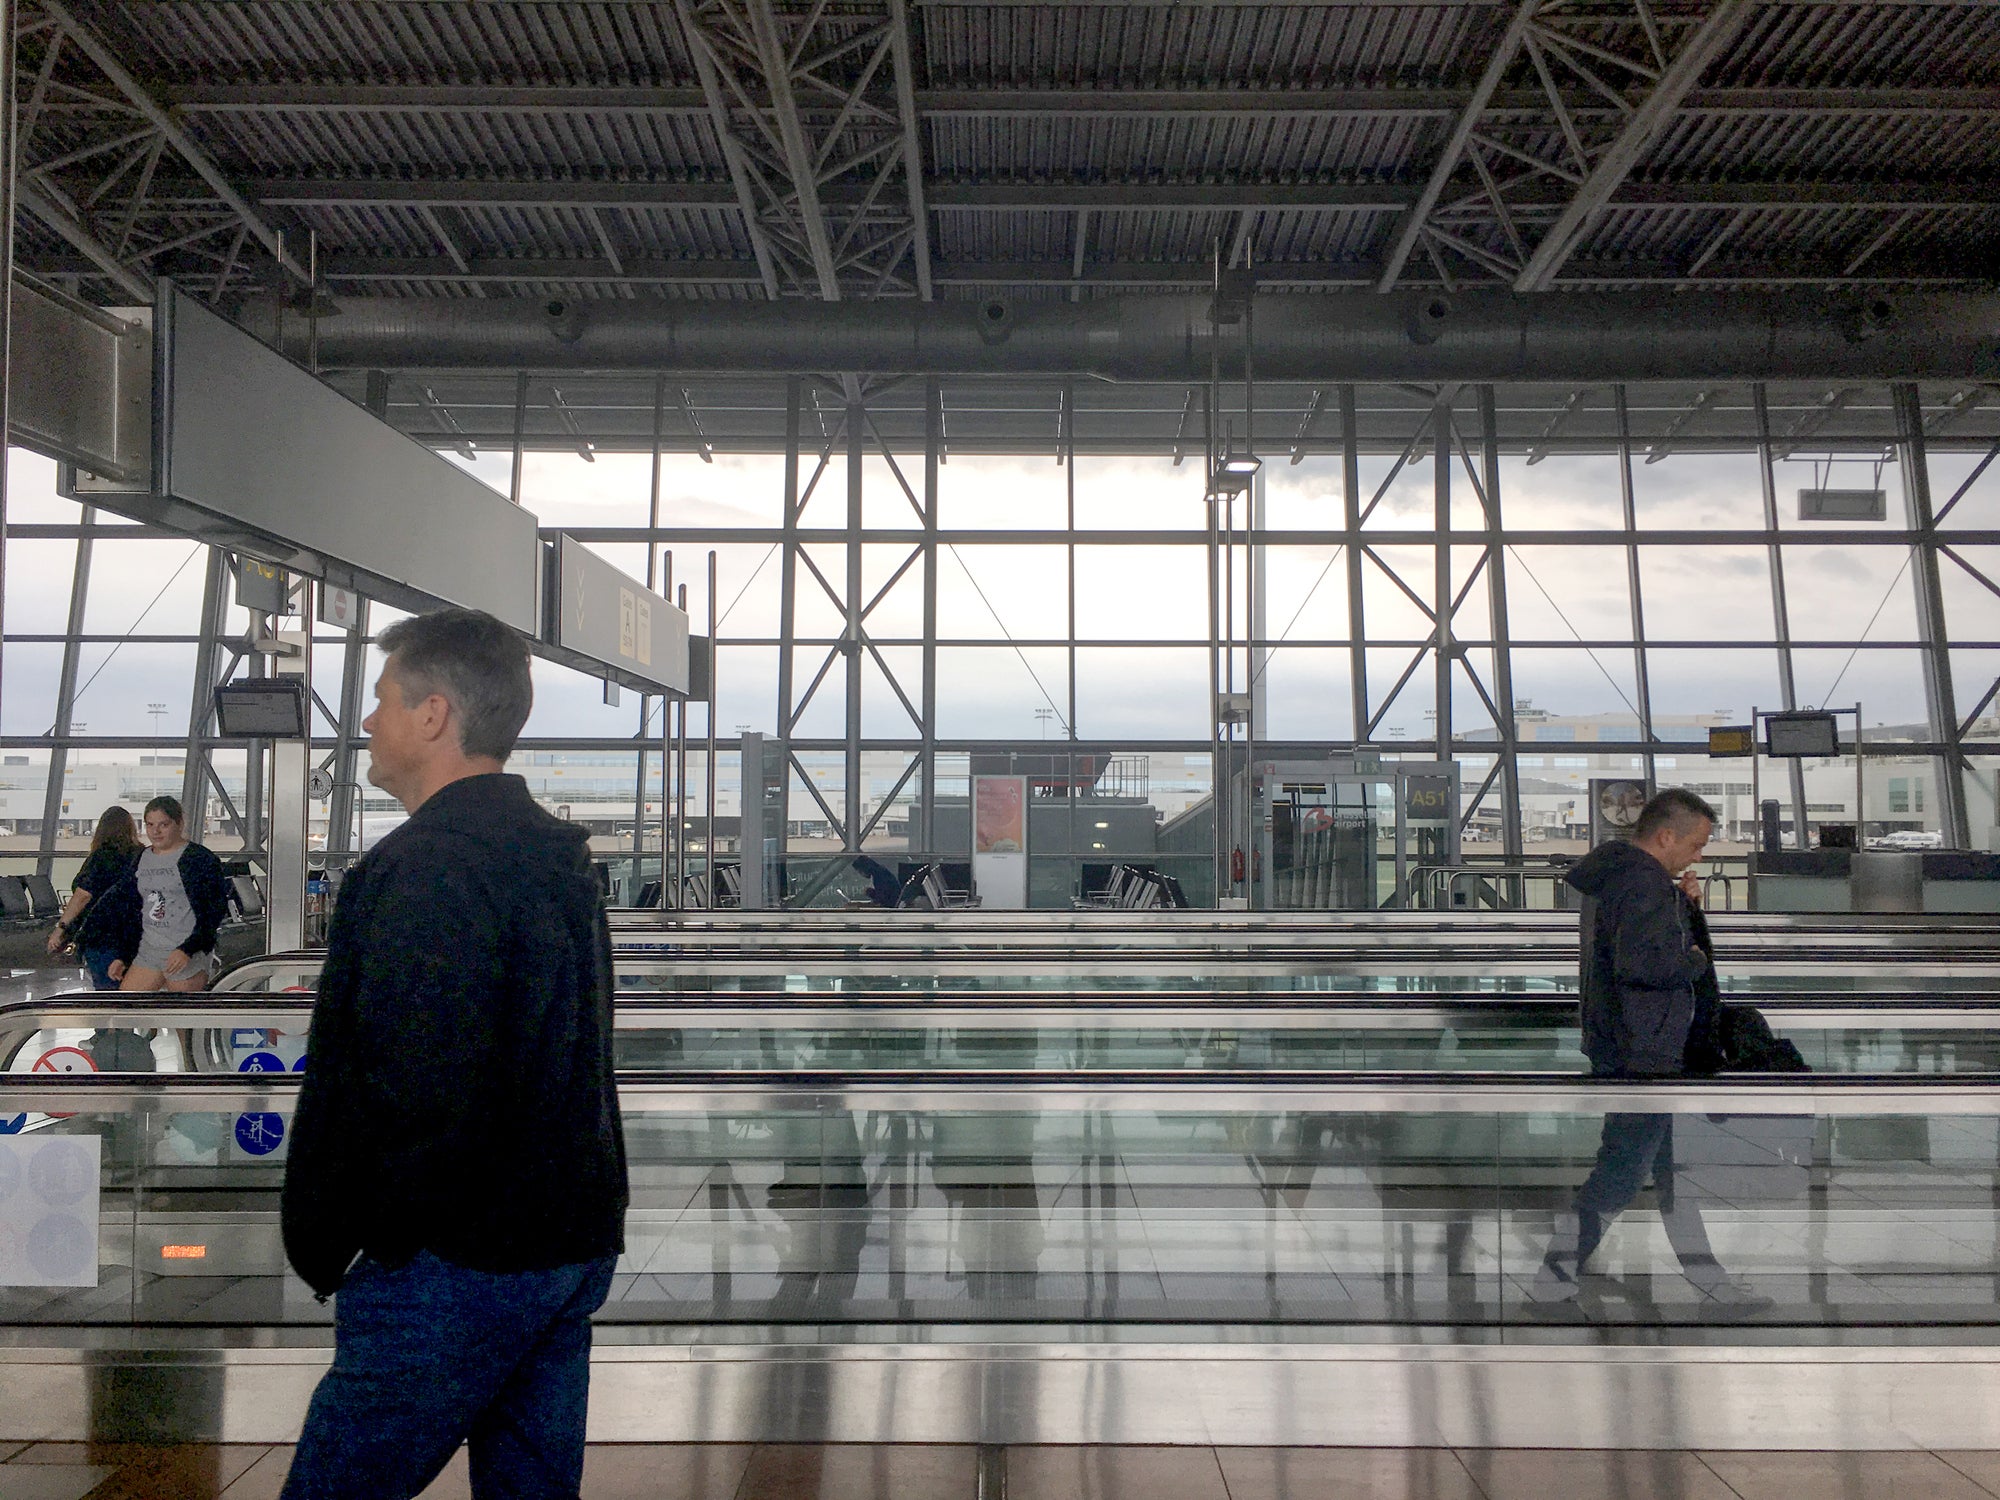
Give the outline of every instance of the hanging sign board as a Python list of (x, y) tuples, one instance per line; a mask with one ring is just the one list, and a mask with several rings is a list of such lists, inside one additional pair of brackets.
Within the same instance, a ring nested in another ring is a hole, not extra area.
[(657, 593), (646, 588), (568, 534), (558, 532), (547, 545), (544, 568), (545, 602), (542, 641), (554, 658), (636, 691), (686, 695), (690, 685), (688, 620), (686, 614)]
[(360, 625), (365, 602), (357, 592), (351, 589), (325, 585), (318, 590), (317, 614), (320, 623), (337, 628), (352, 629)]
[(90, 493), (91, 503), (418, 612), (446, 604), (483, 610), (528, 635), (538, 619), (536, 518), (452, 462), (405, 435), (164, 279), (155, 309), (155, 402), (159, 420), (153, 494)]
[(288, 579), (283, 570), (254, 558), (238, 556), (232, 562), (237, 604), (243, 609), (281, 616), (287, 607)]
[(1452, 816), (1452, 783), (1450, 777), (1410, 775), (1404, 778), (1404, 801), (1406, 816), (1411, 821), (1440, 821)]

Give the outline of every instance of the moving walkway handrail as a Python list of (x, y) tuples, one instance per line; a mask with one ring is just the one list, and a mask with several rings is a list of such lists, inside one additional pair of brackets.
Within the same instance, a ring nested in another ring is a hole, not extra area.
[[(2000, 1073), (1733, 1075), (1705, 1079), (1603, 1080), (1563, 1073), (1123, 1069), (1094, 1071), (995, 1069), (854, 1070), (804, 1068), (780, 1072), (619, 1070), (620, 1107), (631, 1114), (899, 1112), (1020, 1113), (1050, 1110), (1273, 1114), (1300, 1111), (1346, 1114), (1666, 1114), (1832, 1116), (1989, 1116), (2000, 1110)], [(289, 1108), (303, 1080), (298, 1074), (106, 1074), (0, 1076), (0, 1109), (105, 1114), (115, 1109), (189, 1113), (260, 1112)]]
[[(894, 992), (858, 992), (835, 999), (774, 992), (727, 992), (714, 999), (621, 991), (614, 1010), (615, 1029), (641, 1032), (684, 1025), (709, 1030), (773, 1029), (846, 1030), (858, 1027), (1015, 1030), (1209, 1026), (1221, 1029), (1295, 1029), (1321, 1031), (1350, 1026), (1458, 1025), (1527, 1017), (1575, 1021), (1574, 996), (1469, 991), (1390, 994), (1328, 992), (1310, 999), (1235, 1001), (1226, 994), (1172, 997), (1153, 992), (1082, 996), (1068, 1003), (1038, 991), (937, 998)], [(90, 991), (0, 1005), (0, 1038), (60, 1027), (194, 1029), (310, 1020), (312, 996), (254, 994), (196, 999), (159, 991), (110, 1002)], [(1730, 1002), (1752, 1004), (1769, 1016), (1812, 1029), (1856, 1027), (1909, 1030), (2000, 1029), (2000, 991), (1934, 994), (1914, 991), (1829, 999), (1790, 993), (1731, 992)]]
[[(911, 933), (1092, 933), (1141, 927), (1184, 935), (1208, 932), (1223, 936), (1327, 930), (1421, 932), (1517, 927), (1544, 930), (1574, 929), (1575, 911), (1517, 910), (1486, 912), (1403, 910), (1215, 912), (1189, 909), (1152, 909), (1141, 914), (1107, 909), (970, 910), (945, 912), (882, 909), (829, 911), (809, 909), (683, 913), (613, 907), (607, 912), (614, 934), (781, 932), (891, 935)], [(1746, 929), (1777, 928), (1806, 931), (1869, 929), (1877, 931), (1991, 929), (1991, 916), (1975, 913), (1736, 912), (1713, 913), (1720, 926)], [(1445, 867), (1488, 873), (1479, 867)]]

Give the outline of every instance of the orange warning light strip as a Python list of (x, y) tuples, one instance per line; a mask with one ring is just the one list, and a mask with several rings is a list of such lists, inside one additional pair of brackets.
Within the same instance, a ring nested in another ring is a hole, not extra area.
[(161, 1246), (161, 1255), (163, 1259), (176, 1260), (197, 1260), (206, 1258), (206, 1245), (176, 1245), (170, 1244)]

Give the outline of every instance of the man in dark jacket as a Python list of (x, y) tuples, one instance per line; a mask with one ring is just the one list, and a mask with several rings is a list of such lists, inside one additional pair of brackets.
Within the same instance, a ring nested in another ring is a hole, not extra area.
[[(1693, 870), (1713, 829), (1716, 813), (1701, 797), (1677, 787), (1661, 792), (1645, 805), (1628, 841), (1612, 840), (1592, 851), (1566, 877), (1582, 895), (1580, 981), (1582, 1044), (1596, 1078), (1677, 1077), (1714, 1070), (1720, 995)], [(1531, 1293), (1539, 1301), (1567, 1301), (1577, 1297), (1577, 1276), (1615, 1218), (1652, 1180), (1667, 1235), (1688, 1280), (1714, 1303), (1740, 1307), (1767, 1303), (1725, 1275), (1713, 1254), (1698, 1207), (1676, 1196), (1671, 1114), (1607, 1114), (1596, 1166), (1557, 1225)]]
[(608, 930), (591, 872), (586, 834), (541, 810), (519, 777), (501, 774), (532, 701), (526, 646), (516, 633), (478, 611), (449, 610), (397, 623), (379, 637), (387, 658), (370, 719), (370, 780), (398, 798), (411, 817), (359, 861), (342, 885), (313, 1018), (283, 1197), (284, 1243), (295, 1270), (321, 1297), (337, 1292), (335, 1364), (316, 1392), (285, 1489), (286, 1498), (415, 1495), (468, 1440), (475, 1495), (575, 1496), (581, 1482), (591, 1314), (605, 1300), (622, 1238), (628, 1185), (612, 1062), (612, 966)]
[(1580, 989), (1583, 1048), (1596, 1076), (1675, 1076), (1690, 1070), (1691, 1048), (1697, 1064), (1713, 1046), (1715, 1011), (1712, 965), (1691, 866), (1698, 860), (1713, 828), (1714, 811), (1697, 795), (1677, 788), (1659, 793), (1643, 809), (1629, 841), (1613, 840), (1599, 846), (1569, 872), (1566, 882), (1582, 895)]

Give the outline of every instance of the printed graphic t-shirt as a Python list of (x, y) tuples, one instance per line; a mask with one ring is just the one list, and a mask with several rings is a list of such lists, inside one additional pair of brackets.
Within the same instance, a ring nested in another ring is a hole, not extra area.
[(174, 949), (194, 932), (195, 915), (180, 877), (178, 867), (181, 851), (163, 855), (149, 849), (142, 853), (136, 874), (136, 882), (141, 896), (144, 940), (149, 949)]

